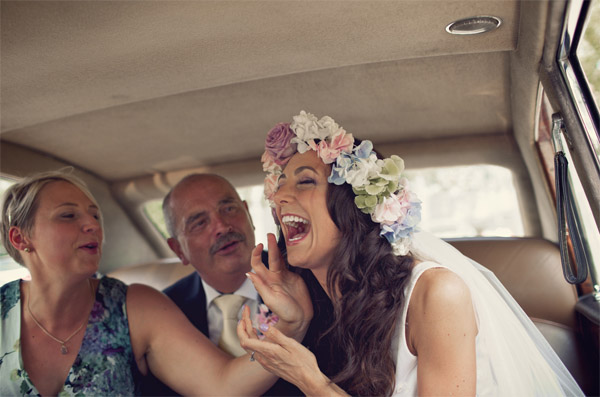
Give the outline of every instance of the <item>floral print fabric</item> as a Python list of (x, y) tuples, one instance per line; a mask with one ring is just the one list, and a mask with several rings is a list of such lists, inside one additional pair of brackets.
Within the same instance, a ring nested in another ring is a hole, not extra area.
[[(104, 277), (100, 281), (81, 347), (59, 395), (63, 396), (104, 395), (135, 395), (134, 383), (135, 363), (130, 340), (126, 308), (127, 285), (115, 279)], [(0, 395), (40, 395), (30, 380), (23, 366), (20, 350), (20, 329), (21, 315), (20, 292), (20, 279), (0, 287)]]

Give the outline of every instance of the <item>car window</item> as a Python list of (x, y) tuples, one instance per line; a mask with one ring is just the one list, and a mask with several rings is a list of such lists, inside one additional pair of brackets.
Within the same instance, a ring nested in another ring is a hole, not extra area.
[(569, 15), (564, 29), (562, 42), (557, 55), (557, 61), (572, 100), (589, 143), (596, 156), (595, 160), (597, 167), (600, 167), (600, 117), (598, 107), (598, 93), (600, 82), (600, 30), (598, 26), (600, 1), (587, 2), (580, 0), (573, 0), (569, 8)]
[(486, 237), (524, 237), (524, 229), (512, 172), (507, 168), (491, 165), (470, 165), (464, 166), (419, 169), (406, 172), (414, 190), (422, 201), (422, 215), (421, 228), (443, 238)]
[[(422, 215), (421, 228), (444, 238), (479, 237), (497, 236), (506, 237), (524, 237), (524, 228), (512, 173), (508, 168), (490, 165), (472, 165), (466, 166), (431, 168), (412, 170), (405, 172), (411, 183), (411, 189), (417, 193), (422, 202)], [(247, 201), (255, 226), (256, 242), (266, 244), (266, 232), (276, 233), (276, 229), (272, 219), (271, 210), (263, 196), (263, 185), (238, 188), (239, 195)], [(144, 207), (145, 214), (163, 235), (167, 235), (161, 209), (162, 200), (154, 200), (146, 203)]]
[[(598, 92), (600, 88), (600, 1), (573, 0), (568, 4), (566, 22), (563, 31), (562, 40), (556, 58), (561, 73), (576, 111), (581, 128), (581, 134), (585, 139), (584, 143), (591, 149), (591, 169), (577, 169), (577, 162), (573, 161), (573, 154), (581, 160), (581, 154), (565, 140), (564, 134), (560, 134), (560, 142), (569, 165), (568, 172), (575, 205), (578, 213), (582, 236), (579, 236), (585, 244), (592, 275), (592, 283), (596, 283), (595, 278), (600, 266), (600, 234), (590, 204), (597, 205), (597, 201), (588, 201), (589, 185), (587, 193), (584, 189), (579, 174), (587, 181), (600, 170), (600, 116), (598, 106)], [(551, 125), (552, 110), (541, 88), (542, 95), (538, 100), (541, 108), (536, 135), (539, 148), (543, 145), (539, 142), (549, 133), (542, 131)], [(544, 161), (548, 164), (554, 150), (540, 150), (541, 156), (546, 157)], [(584, 287), (584, 292), (589, 292), (588, 287)], [(551, 177), (553, 170), (546, 173)], [(598, 292), (598, 285), (592, 287)], [(553, 169), (547, 165), (548, 170)]]
[(575, 52), (587, 81), (597, 109), (600, 102), (600, 1), (595, 0), (589, 3), (588, 15), (583, 34)]

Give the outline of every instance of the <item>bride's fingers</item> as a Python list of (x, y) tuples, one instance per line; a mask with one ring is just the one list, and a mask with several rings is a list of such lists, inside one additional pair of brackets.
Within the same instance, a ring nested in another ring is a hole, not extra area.
[(264, 266), (264, 265), (262, 261), (262, 252), (264, 248), (263, 244), (261, 243), (260, 243), (256, 245), (252, 251), (251, 256), (251, 265), (253, 269), (256, 268), (260, 268)]
[(248, 272), (250, 273), (246, 273), (246, 276), (250, 279), (258, 293), (262, 298), (268, 307), (271, 302), (273, 298), (272, 294), (273, 292), (269, 285), (266, 283), (260, 275)]
[(249, 338), (250, 336), (247, 329), (246, 323), (244, 318), (245, 314), (245, 308), (244, 308), (241, 321), (238, 322), (238, 325), (236, 330), (238, 335), (238, 340), (239, 338), (241, 344), (243, 340), (244, 340)]
[(244, 324), (244, 326), (248, 335), (250, 339), (258, 339), (258, 335), (257, 331), (253, 328), (253, 325), (252, 320), (250, 314), (250, 307), (246, 304), (243, 310), (242, 321)]
[(266, 273), (268, 273), (269, 270), (262, 261), (262, 254), (264, 247), (262, 243), (260, 243), (252, 250), (251, 261), (251, 266), (254, 272), (264, 278)]
[(285, 265), (278, 246), (277, 245), (277, 241), (275, 236), (272, 232), (267, 234), (268, 246), (268, 252), (269, 270), (274, 273), (278, 273), (285, 269)]
[(280, 346), (284, 349), (289, 351), (294, 345), (298, 345), (298, 342), (291, 338), (285, 335), (275, 327), (270, 327), (262, 332), (265, 336), (269, 342), (272, 342)]
[(252, 322), (250, 318), (250, 310), (248, 306), (245, 306), (243, 310), (242, 318), (237, 327), (237, 333), (240, 344), (249, 354), (253, 351), (246, 346), (247, 341), (254, 339), (258, 340), (258, 336), (256, 330), (252, 326)]
[[(240, 344), (248, 353), (254, 353), (255, 358), (263, 353), (271, 353), (280, 347), (275, 344), (261, 341), (257, 336), (249, 321), (249, 310), (247, 314), (245, 308), (242, 319), (238, 324), (237, 331)], [(249, 324), (250, 328), (247, 328)], [(248, 330), (253, 330), (249, 332)]]
[(255, 352), (255, 358), (257, 354), (258, 355), (269, 356), (273, 356), (277, 352), (281, 352), (282, 348), (276, 344), (266, 341), (262, 341), (258, 339), (245, 339), (243, 346), (247, 351), (251, 351)]

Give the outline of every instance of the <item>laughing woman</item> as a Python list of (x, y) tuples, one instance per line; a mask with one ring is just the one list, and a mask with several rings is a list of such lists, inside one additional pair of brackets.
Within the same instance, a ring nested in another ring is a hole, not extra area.
[[(582, 395), (580, 389), (538, 331), (515, 303), (494, 276), (439, 239), (415, 230), (420, 217), (420, 203), (401, 174), (405, 165), (400, 157), (379, 158), (369, 141), (358, 142), (329, 117), (318, 118), (302, 111), (290, 124), (279, 124), (268, 133), (262, 167), (267, 171), (265, 192), (275, 209), (276, 221), (281, 227), (279, 245), (288, 263), (302, 271), (311, 271), (327, 292), (335, 308), (334, 324), (329, 330), (341, 351), (346, 351), (343, 369), (331, 380), (322, 374), (312, 354), (301, 345), (274, 329), (261, 329), (270, 340), (258, 340), (246, 316), (243, 327), (239, 327), (242, 344), (266, 369), (295, 384), (307, 395), (345, 394), (360, 395)], [(252, 257), (256, 275), (249, 275), (257, 287), (262, 288), (272, 275), (263, 268), (258, 249)], [(269, 252), (276, 250), (275, 239), (271, 234)]]
[[(98, 204), (81, 181), (69, 174), (52, 172), (27, 178), (15, 184), (7, 191), (3, 205), (1, 235), (3, 244), (12, 258), (26, 267), (31, 272), (31, 281), (16, 280), (0, 288), (0, 395), (133, 395), (135, 374), (151, 371), (162, 381), (181, 394), (206, 395), (258, 395), (272, 385), (277, 378), (250, 361), (248, 355), (235, 359), (218, 349), (192, 325), (176, 306), (163, 294), (147, 286), (135, 285), (127, 286), (118, 280), (106, 277), (94, 279), (101, 256), (103, 239), (102, 216)], [(312, 308), (308, 298), (303, 305), (287, 302), (293, 310), (287, 312), (281, 329), (301, 340), (312, 314)], [(286, 298), (266, 293), (262, 296), (266, 303), (275, 307)]]

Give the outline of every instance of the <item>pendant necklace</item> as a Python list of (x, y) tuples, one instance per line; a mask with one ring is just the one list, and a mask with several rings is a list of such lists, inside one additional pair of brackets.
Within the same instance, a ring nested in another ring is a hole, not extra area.
[[(68, 352), (66, 345), (71, 339), (73, 337), (79, 332), (88, 321), (87, 317), (82, 324), (67, 338), (64, 341), (54, 336), (43, 327), (38, 321), (33, 314), (30, 308), (30, 300), (31, 295), (29, 294), (27, 301), (27, 308), (31, 317), (36, 325), (48, 336), (57, 342), (61, 345), (61, 353), (65, 356)], [(88, 284), (90, 288), (92, 298), (93, 302), (95, 300), (94, 291), (90, 279), (88, 279)]]

